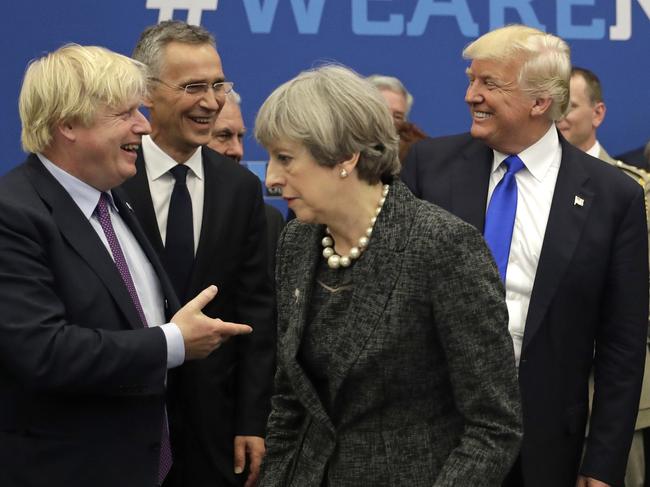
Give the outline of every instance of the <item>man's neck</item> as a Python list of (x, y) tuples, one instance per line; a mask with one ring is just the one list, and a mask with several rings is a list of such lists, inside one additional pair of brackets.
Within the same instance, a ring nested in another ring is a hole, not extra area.
[(161, 136), (160, 132), (152, 132), (151, 137), (152, 141), (164, 152), (175, 161), (180, 164), (185, 163), (197, 150), (198, 146), (193, 146), (187, 145), (187, 147), (178, 148), (167, 142), (165, 138)]

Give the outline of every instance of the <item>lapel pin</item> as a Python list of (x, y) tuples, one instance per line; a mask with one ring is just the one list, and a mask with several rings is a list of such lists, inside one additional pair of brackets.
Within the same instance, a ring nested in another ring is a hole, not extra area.
[(574, 206), (578, 206), (583, 207), (584, 205), (584, 199), (576, 195), (574, 201)]

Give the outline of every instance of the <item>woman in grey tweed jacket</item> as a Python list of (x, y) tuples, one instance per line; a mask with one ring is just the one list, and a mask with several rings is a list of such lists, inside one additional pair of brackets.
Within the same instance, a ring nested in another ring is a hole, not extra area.
[(483, 240), (476, 230), (438, 207), (416, 199), (395, 177), (399, 168), (397, 139), (388, 110), (378, 92), (351, 70), (338, 66), (326, 66), (305, 72), (275, 90), (262, 106), (256, 121), (255, 136), (270, 151), (267, 185), (279, 187), (298, 220), (290, 223), (280, 239), (276, 272), (278, 300), (278, 367), (267, 436), (267, 454), (263, 462), (260, 486), (317, 486), (499, 486), (517, 454), (521, 433), (518, 388), (501, 282)]

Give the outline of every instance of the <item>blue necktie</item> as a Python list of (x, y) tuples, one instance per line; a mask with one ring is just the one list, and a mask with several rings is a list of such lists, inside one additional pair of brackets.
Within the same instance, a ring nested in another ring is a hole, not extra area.
[(525, 165), (517, 155), (510, 155), (503, 161), (507, 167), (507, 171), (492, 193), (486, 216), (484, 236), (497, 264), (501, 279), (505, 282), (506, 273), (517, 206), (517, 185), (515, 175)]

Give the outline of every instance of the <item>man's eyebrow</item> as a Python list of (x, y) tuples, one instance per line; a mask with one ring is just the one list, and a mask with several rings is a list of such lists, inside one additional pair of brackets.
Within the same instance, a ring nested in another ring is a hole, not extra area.
[(207, 78), (197, 79), (190, 79), (179, 83), (180, 86), (184, 86), (192, 84), (207, 84), (225, 82), (225, 78), (223, 76), (219, 76), (211, 80), (205, 79)]

